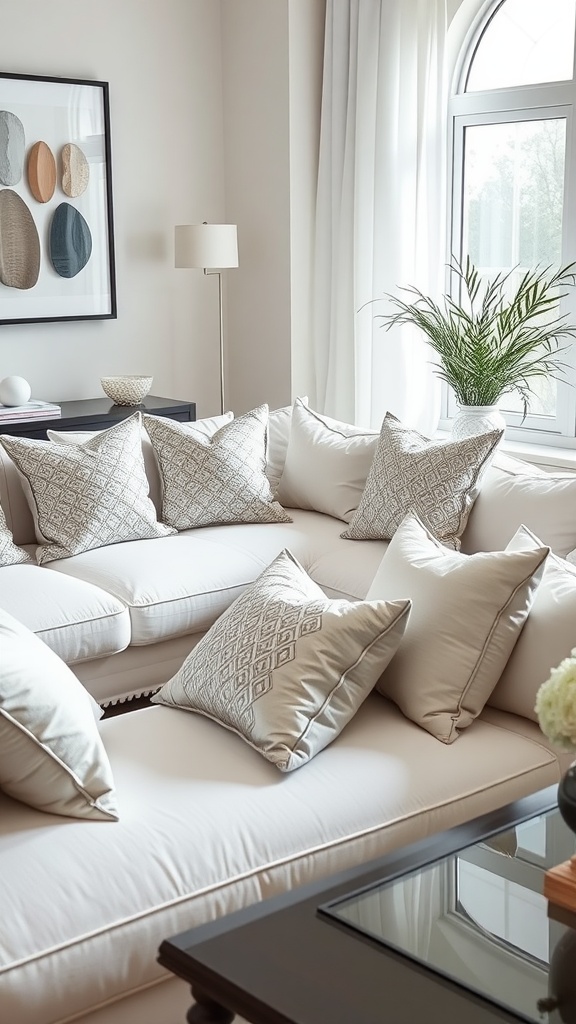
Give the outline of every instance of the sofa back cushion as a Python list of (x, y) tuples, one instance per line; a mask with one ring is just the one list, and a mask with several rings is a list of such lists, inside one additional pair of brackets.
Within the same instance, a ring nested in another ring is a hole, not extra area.
[(7, 527), (11, 531), (14, 543), (18, 545), (32, 545), (37, 543), (32, 513), (25, 494), (19, 474), (13, 462), (4, 448), (0, 444), (0, 505), (4, 513)]
[(519, 525), (523, 524), (557, 555), (563, 558), (576, 547), (576, 474), (564, 473), (546, 473), (498, 454), (484, 476), (480, 490), (461, 539), (461, 551), (470, 554), (482, 551), (504, 549), (514, 535)]

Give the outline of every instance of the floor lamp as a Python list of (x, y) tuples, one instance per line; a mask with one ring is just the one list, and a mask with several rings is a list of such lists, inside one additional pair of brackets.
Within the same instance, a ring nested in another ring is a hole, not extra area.
[(175, 226), (175, 268), (203, 269), (205, 275), (217, 275), (219, 287), (219, 337), (221, 413), (225, 412), (224, 367), (224, 340), (222, 286), (222, 270), (238, 267), (237, 226), (230, 224), (209, 224), (205, 222), (200, 224)]

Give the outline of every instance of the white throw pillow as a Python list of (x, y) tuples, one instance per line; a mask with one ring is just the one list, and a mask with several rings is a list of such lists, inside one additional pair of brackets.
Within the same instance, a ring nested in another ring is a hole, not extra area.
[(81, 445), (63, 443), (2, 435), (0, 441), (19, 471), (32, 512), (39, 546), (35, 555), (39, 564), (110, 544), (139, 539), (149, 539), (168, 535), (175, 531), (157, 521), (155, 508), (150, 498), (140, 439), (141, 421), (139, 412), (103, 431)]
[[(141, 430), (141, 440), (145, 469), (149, 484), (149, 495), (154, 504), (157, 514), (161, 514), (161, 484), (157, 461), (147, 432), (142, 423)], [(231, 421), (235, 417), (231, 411), (220, 415), (193, 421), (179, 421), (184, 429), (193, 428), (209, 437), (225, 424)], [(102, 431), (57, 431), (47, 428), (47, 436), (52, 441), (67, 444), (75, 443), (82, 444), (86, 441), (98, 435)]]
[(505, 548), (516, 530), (521, 522), (562, 558), (576, 547), (576, 474), (562, 474), (534, 473), (527, 467), (522, 471), (492, 465), (482, 480), (480, 491), (470, 515), (462, 540), (461, 550), (467, 553)]
[[(277, 498), (277, 489), (284, 467), (289, 439), (293, 409), (293, 404), (269, 411), (267, 456), (266, 461), (266, 472), (274, 497)], [(305, 395), (300, 400), (307, 404), (308, 400)]]
[(266, 462), (268, 407), (264, 405), (232, 420), (209, 437), (189, 426), (183, 431), (180, 424), (170, 420), (144, 414), (144, 425), (150, 437), (158, 463), (162, 482), (162, 521), (178, 530), (229, 523), (251, 523), (292, 522), (291, 518), (273, 498), (269, 482), (265, 472)]
[(6, 612), (0, 609), (0, 788), (10, 796), (37, 809), (54, 814), (97, 820), (117, 820), (118, 816), (112, 772), (96, 723), (97, 712), (89, 694), (65, 663), (34, 634)]
[(26, 551), (16, 545), (13, 540), (12, 534), (7, 525), (3, 510), (0, 506), (0, 567), (31, 561)]
[(387, 412), (383, 422), (377, 447), (360, 504), (342, 538), (355, 540), (390, 539), (407, 514), (417, 515), (431, 532), (446, 545), (457, 549), (479, 487), (480, 479), (502, 436), (502, 431), (495, 431), (454, 441), (440, 441), (429, 439), (413, 429), (404, 426), (396, 417)]
[(406, 596), (412, 601), (412, 612), (400, 649), (376, 686), (378, 690), (396, 703), (405, 716), (448, 744), (480, 714), (500, 678), (530, 610), (536, 589), (543, 575), (549, 548), (544, 546), (532, 550), (489, 552), (469, 556), (447, 548), (437, 541), (415, 516), (408, 516), (392, 538), (367, 595), (368, 600)]
[[(538, 717), (534, 709), (537, 691), (550, 675), (550, 671), (564, 658), (569, 656), (576, 643), (576, 569), (551, 552), (546, 562), (543, 578), (536, 592), (530, 613), (508, 662), (488, 703), (501, 710), (521, 715), (538, 723)], [(522, 525), (507, 546), (507, 550), (514, 550), (543, 547), (540, 539)]]
[(282, 505), (296, 508), (316, 510), (346, 522), (350, 521), (360, 502), (378, 442), (377, 431), (365, 430), (319, 414), (309, 409), (302, 400), (296, 399), (294, 406), (284, 469), (279, 483), (277, 495)]
[(299, 768), (337, 737), (370, 692), (382, 670), (393, 656), (403, 635), (411, 604), (406, 600), (355, 602), (328, 599), (288, 550), (284, 551), (262, 572), (253, 584), (233, 603), (195, 647), (175, 676), (151, 699), (155, 702), (201, 713), (235, 732), (283, 772)]

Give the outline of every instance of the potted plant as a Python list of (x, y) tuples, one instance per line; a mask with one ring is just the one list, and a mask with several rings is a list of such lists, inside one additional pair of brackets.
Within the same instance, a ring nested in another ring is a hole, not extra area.
[[(457, 281), (460, 301), (446, 294), (442, 306), (413, 286), (404, 288), (415, 300), (409, 301), (387, 294), (397, 312), (379, 316), (387, 330), (397, 324), (412, 324), (423, 331), (438, 359), (434, 372), (452, 388), (461, 411), (469, 411), (477, 427), (489, 409), (496, 412), (502, 425), (503, 420), (498, 411), (498, 403), (504, 394), (514, 392), (522, 398), (524, 418), (527, 414), (533, 382), (538, 378), (550, 376), (557, 378), (563, 374), (565, 365), (558, 357), (568, 346), (560, 347), (560, 340), (576, 338), (576, 326), (569, 325), (567, 315), (558, 315), (557, 304), (567, 293), (564, 289), (576, 283), (576, 260), (554, 272), (550, 267), (526, 271), (512, 297), (507, 296), (507, 286), (513, 271), (498, 273), (492, 281), (485, 282), (468, 256), (464, 268), (453, 256), (449, 266)], [(457, 437), (477, 430), (455, 422), (453, 432)]]

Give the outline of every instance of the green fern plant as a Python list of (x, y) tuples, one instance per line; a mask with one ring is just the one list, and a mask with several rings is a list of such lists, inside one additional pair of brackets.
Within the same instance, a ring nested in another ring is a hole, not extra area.
[(487, 285), (468, 256), (464, 268), (454, 256), (448, 266), (459, 282), (458, 292), (464, 297), (462, 303), (445, 294), (442, 307), (416, 288), (409, 286), (401, 289), (414, 297), (412, 302), (387, 294), (397, 312), (377, 316), (387, 330), (398, 324), (411, 324), (423, 331), (439, 361), (434, 367), (435, 373), (451, 387), (460, 405), (484, 406), (497, 404), (505, 393), (514, 392), (520, 396), (526, 417), (534, 379), (546, 377), (561, 378), (567, 367), (558, 357), (569, 345), (560, 346), (560, 340), (576, 338), (576, 326), (569, 325), (567, 315), (558, 315), (558, 301), (567, 294), (565, 289), (576, 284), (576, 260), (555, 271), (550, 267), (525, 272), (512, 298), (506, 297), (506, 285), (513, 271), (499, 274)]

